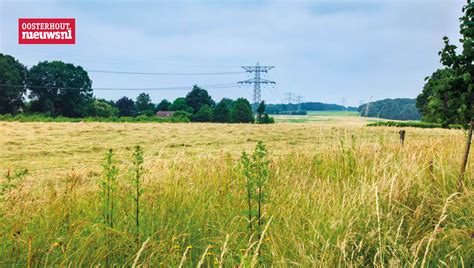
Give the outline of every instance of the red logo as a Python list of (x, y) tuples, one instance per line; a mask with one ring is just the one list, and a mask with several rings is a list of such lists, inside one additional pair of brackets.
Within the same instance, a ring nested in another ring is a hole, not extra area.
[(75, 44), (75, 19), (71, 18), (20, 18), (18, 21), (19, 44)]

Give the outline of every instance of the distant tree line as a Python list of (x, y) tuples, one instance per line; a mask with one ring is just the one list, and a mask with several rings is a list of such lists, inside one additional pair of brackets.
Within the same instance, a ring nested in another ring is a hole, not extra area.
[[(272, 123), (273, 119), (268, 116), (264, 102), (259, 104), (256, 115), (254, 115), (251, 104), (244, 98), (233, 100), (225, 98), (217, 103), (213, 100), (206, 90), (195, 85), (185, 97), (178, 98), (171, 102), (165, 99), (155, 105), (148, 93), (142, 93), (134, 100), (124, 96), (116, 101), (97, 98), (93, 96), (92, 82), (87, 73), (81, 66), (76, 66), (58, 61), (44, 61), (40, 62), (29, 69), (11, 56), (0, 53), (0, 114), (40, 114), (44, 116), (77, 118), (88, 117), (120, 117), (155, 116), (157, 111), (173, 111), (173, 117), (178, 117), (188, 120), (198, 122), (245, 123)], [(24, 99), (28, 97), (28, 102)]]
[(298, 104), (268, 104), (266, 109), (267, 113), (272, 114), (288, 114), (303, 115), (307, 113), (307, 111), (357, 111), (357, 107), (346, 107), (341, 105), (333, 104), (329, 104), (318, 102), (305, 102)]
[(421, 118), (420, 114), (416, 106), (416, 99), (400, 98), (396, 99), (386, 99), (372, 102), (364, 104), (358, 107), (358, 110), (361, 116), (374, 117), (387, 119), (400, 120), (420, 120)]
[(159, 111), (173, 111), (177, 114), (183, 115), (195, 122), (208, 122), (231, 123), (272, 123), (274, 122), (273, 118), (269, 117), (265, 110), (265, 102), (260, 102), (255, 118), (251, 105), (247, 99), (243, 98), (239, 98), (235, 100), (224, 98), (219, 102), (217, 103), (213, 100), (206, 90), (195, 85), (191, 91), (184, 97), (175, 99), (172, 103), (164, 98), (155, 108)]

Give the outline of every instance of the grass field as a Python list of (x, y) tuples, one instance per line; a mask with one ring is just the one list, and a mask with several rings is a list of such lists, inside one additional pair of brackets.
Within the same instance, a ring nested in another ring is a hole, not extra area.
[(348, 111), (310, 111), (305, 115), (272, 115), (277, 123), (307, 123), (330, 124), (341, 124), (348, 125), (346, 124), (357, 125), (363, 125), (367, 123), (376, 121), (376, 118), (368, 118), (360, 117), (358, 112)]
[[(214, 267), (252, 266), (301, 267), (316, 266), (328, 267), (347, 266), (432, 267), (437, 266), (468, 267), (474, 263), (473, 164), (470, 159), (464, 192), (457, 193), (457, 180), (464, 144), (464, 133), (460, 130), (426, 129), (407, 129), (407, 139), (403, 148), (398, 142), (398, 128), (365, 127), (365, 119), (352, 116), (310, 115), (305, 124), (281, 123), (266, 125), (111, 123), (34, 123), (0, 122), (0, 170), (1, 174), (0, 203), (0, 266), (126, 266), (139, 265), (155, 267), (200, 266)], [(261, 227), (249, 231), (245, 171), (240, 162), (241, 153), (245, 151), (251, 154), (258, 140), (262, 140), (268, 150), (269, 178), (263, 189), (266, 197)], [(119, 169), (109, 193), (114, 206), (105, 205), (104, 179), (114, 177), (106, 161), (106, 152), (113, 148), (113, 164)], [(143, 149), (143, 166), (139, 165), (140, 154), (133, 156), (136, 144)], [(24, 169), (29, 170), (26, 175), (13, 175)], [(282, 116), (278, 116), (277, 122), (289, 122)], [(141, 183), (137, 186), (135, 178), (137, 174)], [(140, 186), (138, 203), (135, 193)]]

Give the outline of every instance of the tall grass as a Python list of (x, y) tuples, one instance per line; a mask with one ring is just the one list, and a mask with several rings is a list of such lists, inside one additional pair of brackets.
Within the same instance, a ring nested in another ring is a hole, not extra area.
[[(472, 169), (466, 173), (466, 192), (457, 193), (458, 153), (455, 147), (437, 143), (428, 143), (425, 139), (410, 137), (402, 148), (396, 138), (390, 141), (379, 131), (371, 142), (343, 133), (326, 139), (316, 150), (288, 150), (284, 153), (267, 153), (262, 159), (268, 160), (268, 170), (256, 177), (271, 174), (262, 185), (261, 192), (268, 196), (260, 216), (265, 215), (259, 238), (249, 233), (248, 210), (248, 178), (242, 171), (242, 161), (239, 156), (226, 153), (196, 157), (182, 154), (179, 150), (174, 157), (158, 158), (149, 153), (146, 146), (133, 152), (121, 151), (127, 156), (116, 162), (107, 154), (102, 174), (72, 170), (61, 178), (37, 183), (31, 173), (5, 193), (0, 216), (0, 266), (93, 266), (104, 265), (133, 266), (144, 265), (168, 267), (187, 266), (304, 266), (380, 266), (469, 267), (474, 261), (473, 241), (472, 236), (474, 230)], [(103, 188), (97, 186), (97, 177), (107, 180), (114, 162), (120, 170), (114, 177), (114, 207), (113, 228), (103, 220), (103, 196), (99, 195)], [(250, 187), (252, 193), (259, 193), (255, 184)], [(267, 145), (268, 151), (272, 152), (272, 146)], [(258, 208), (256, 203), (249, 210)], [(7, 173), (1, 180), (7, 181)], [(123, 171), (132, 168), (132, 173)]]

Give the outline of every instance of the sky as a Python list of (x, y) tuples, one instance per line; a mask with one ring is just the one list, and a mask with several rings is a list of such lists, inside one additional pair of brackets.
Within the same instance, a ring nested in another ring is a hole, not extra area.
[[(438, 52), (443, 46), (442, 36), (447, 36), (455, 42), (459, 39), (459, 20), (464, 0), (353, 0), (299, 1), (295, 0), (277, 1), (150, 1), (22, 1), (0, 0), (0, 53), (12, 55), (29, 68), (43, 60), (59, 60), (81, 66), (87, 70), (136, 72), (207, 73), (232, 73), (216, 75), (131, 75), (88, 72), (95, 88), (123, 88), (136, 90), (94, 90), (94, 96), (116, 100), (123, 96), (134, 98), (146, 88), (191, 87), (195, 84), (203, 85), (230, 84), (229, 88), (214, 86), (208, 89), (213, 99), (246, 97), (251, 101), (253, 89), (251, 85), (238, 86), (236, 82), (251, 78), (252, 74), (243, 72), (242, 65), (267, 65), (276, 66), (263, 77), (276, 82), (275, 86), (262, 86), (262, 99), (269, 103), (281, 103), (287, 92), (303, 96), (302, 100), (357, 106), (367, 101), (389, 98), (415, 98), (422, 90), (424, 79), (440, 67)], [(18, 45), (18, 18), (56, 18), (76, 18), (76, 45)], [(147, 90), (155, 103), (165, 98), (171, 100), (185, 95), (187, 90)]]

